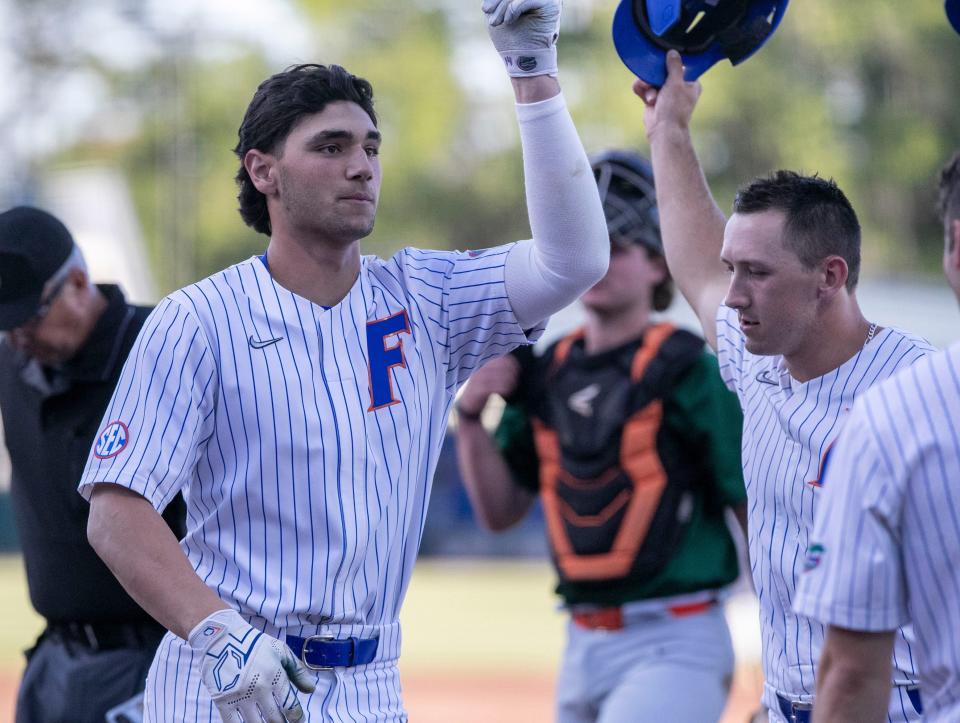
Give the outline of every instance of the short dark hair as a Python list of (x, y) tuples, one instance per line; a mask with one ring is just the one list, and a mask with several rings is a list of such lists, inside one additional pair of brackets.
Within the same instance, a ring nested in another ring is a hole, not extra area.
[(265, 196), (256, 189), (243, 163), (246, 153), (252, 149), (274, 154), (282, 146), (292, 129), (303, 116), (321, 112), (330, 102), (347, 101), (358, 104), (377, 125), (377, 118), (373, 105), (373, 90), (369, 82), (350, 73), (338, 65), (301, 64), (291, 66), (263, 81), (257, 89), (246, 111), (238, 132), (238, 142), (234, 150), (241, 163), (235, 179), (239, 187), (239, 212), (246, 224), (262, 234), (270, 235), (272, 230)]
[(941, 170), (939, 177), (939, 189), (938, 208), (941, 219), (944, 223), (956, 219), (960, 219), (960, 152), (958, 150)]
[(851, 291), (857, 286), (861, 257), (861, 228), (855, 212), (847, 197), (832, 179), (824, 179), (816, 175), (808, 176), (785, 170), (779, 170), (771, 175), (755, 179), (739, 190), (734, 200), (733, 209), (735, 213), (747, 214), (777, 209), (786, 215), (785, 240), (806, 268), (811, 269), (828, 256), (837, 255), (845, 260), (848, 267), (847, 289)]
[(660, 259), (664, 259), (664, 267), (666, 271), (664, 278), (653, 287), (652, 292), (652, 296), (651, 303), (653, 310), (660, 312), (667, 310), (670, 306), (673, 300), (675, 293), (675, 286), (664, 256), (653, 249), (643, 245), (644, 249), (651, 260)]

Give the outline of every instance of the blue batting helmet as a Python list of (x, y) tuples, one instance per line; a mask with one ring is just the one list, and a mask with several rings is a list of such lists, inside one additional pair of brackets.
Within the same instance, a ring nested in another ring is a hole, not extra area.
[(662, 86), (666, 79), (665, 56), (672, 48), (681, 54), (686, 68), (685, 79), (693, 81), (721, 59), (726, 58), (736, 65), (748, 58), (766, 42), (778, 26), (786, 10), (788, 0), (621, 0), (613, 20), (613, 37), (616, 50), (627, 67), (642, 80), (657, 87)]
[(960, 0), (946, 0), (945, 4), (945, 8), (948, 19), (955, 30), (960, 34)]

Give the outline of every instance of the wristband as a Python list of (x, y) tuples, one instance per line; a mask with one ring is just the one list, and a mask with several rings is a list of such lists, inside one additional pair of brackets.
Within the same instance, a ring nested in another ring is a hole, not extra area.
[(539, 75), (548, 75), (556, 78), (558, 71), (556, 45), (546, 48), (534, 50), (519, 51), (513, 50), (500, 53), (509, 75), (516, 78), (531, 77)]

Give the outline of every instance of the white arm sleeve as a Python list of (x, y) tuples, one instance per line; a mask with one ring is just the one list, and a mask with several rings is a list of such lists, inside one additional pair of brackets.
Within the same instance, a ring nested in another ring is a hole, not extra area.
[(505, 290), (521, 328), (529, 328), (571, 303), (605, 274), (609, 260), (609, 241), (605, 219), (593, 174), (562, 95), (558, 95), (546, 100), (530, 104), (518, 104), (517, 109), (523, 153), (527, 204), (533, 240), (519, 242), (508, 255), (505, 266)]

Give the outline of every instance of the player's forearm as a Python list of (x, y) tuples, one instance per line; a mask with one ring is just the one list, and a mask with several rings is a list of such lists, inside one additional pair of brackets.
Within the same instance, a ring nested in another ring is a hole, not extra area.
[(541, 75), (525, 78), (510, 78), (517, 104), (528, 104), (543, 101), (560, 94), (560, 86), (556, 77), (547, 75)]
[(816, 694), (813, 719), (814, 723), (845, 723), (849, 721), (859, 721), (863, 723), (880, 723), (886, 720), (891, 688), (893, 633), (863, 633), (829, 627), (818, 668)]
[(185, 639), (193, 627), (211, 613), (228, 607), (196, 574), (171, 531), (161, 516), (145, 498), (131, 491), (113, 484), (98, 484), (92, 493), (88, 530), (90, 544), (104, 561), (130, 596), (153, 617), (168, 629)]
[(522, 520), (532, 504), (534, 496), (514, 483), (508, 466), (492, 438), (479, 420), (462, 418), (457, 423), (457, 454), (459, 466), (466, 490), (477, 518), (485, 528), (495, 531), (502, 531)]
[(881, 723), (886, 720), (890, 697), (891, 684), (890, 679), (877, 676), (867, 678), (843, 673), (835, 669), (828, 675), (821, 670), (819, 674), (822, 682), (819, 686), (814, 707), (813, 723), (848, 723), (854, 721), (865, 723)]
[(506, 291), (521, 326), (529, 328), (570, 303), (602, 277), (609, 263), (609, 243), (603, 211), (588, 160), (562, 96), (558, 94), (540, 102), (517, 105), (523, 151), (526, 196), (533, 241), (517, 244), (506, 261), (505, 278)]
[(696, 154), (688, 128), (673, 126), (657, 127), (649, 136), (665, 256), (672, 275), (680, 290), (699, 316), (711, 345), (715, 347), (715, 315), (727, 288), (726, 272), (720, 258), (726, 219), (713, 197)]

